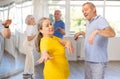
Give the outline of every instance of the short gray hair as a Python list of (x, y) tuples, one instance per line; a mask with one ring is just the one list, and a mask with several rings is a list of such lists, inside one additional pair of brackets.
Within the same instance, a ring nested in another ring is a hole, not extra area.
[(91, 9), (92, 8), (95, 8), (96, 6), (91, 2), (87, 2), (85, 3), (81, 6), (89, 5)]
[(60, 15), (62, 15), (61, 11), (57, 9), (57, 10), (54, 11), (54, 13), (57, 12), (59, 12)]
[(32, 15), (28, 15), (25, 20), (25, 23), (29, 25), (29, 21), (32, 17), (33, 18), (35, 17)]

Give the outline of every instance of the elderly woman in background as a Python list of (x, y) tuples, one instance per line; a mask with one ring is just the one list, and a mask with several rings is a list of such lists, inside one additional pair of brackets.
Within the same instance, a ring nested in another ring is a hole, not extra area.
[(34, 15), (28, 15), (26, 18), (25, 22), (27, 25), (25, 32), (24, 32), (26, 37), (23, 45), (25, 50), (26, 57), (24, 71), (23, 77), (26, 78), (26, 77), (29, 78), (33, 78), (34, 76), (34, 58), (33, 54), (34, 44), (34, 40), (36, 36), (37, 32), (35, 26), (35, 20), (33, 16)]

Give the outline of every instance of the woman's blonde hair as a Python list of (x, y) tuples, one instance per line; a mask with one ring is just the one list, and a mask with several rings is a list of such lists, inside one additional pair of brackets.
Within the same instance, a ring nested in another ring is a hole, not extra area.
[(40, 52), (40, 43), (41, 39), (43, 36), (41, 32), (39, 31), (42, 29), (43, 25), (43, 21), (46, 20), (51, 20), (48, 18), (44, 17), (42, 18), (38, 21), (37, 26), (38, 32), (39, 32), (35, 41), (36, 50), (39, 52)]

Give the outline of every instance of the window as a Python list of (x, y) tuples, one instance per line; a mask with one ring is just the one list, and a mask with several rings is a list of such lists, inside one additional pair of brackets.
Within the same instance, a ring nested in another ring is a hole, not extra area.
[[(86, 1), (83, 0), (79, 1), (75, 0), (71, 0), (70, 3), (70, 32), (68, 33), (73, 34), (77, 32), (84, 31), (85, 31), (86, 27), (85, 29), (86, 20), (83, 15), (82, 10), (82, 6)], [(97, 12), (99, 15), (103, 16), (103, 1), (96, 1), (96, 0), (92, 2), (95, 4), (96, 4)]]
[(49, 16), (52, 22), (54, 22), (54, 11), (58, 9), (59, 10), (60, 10), (62, 15), (61, 18), (65, 23), (65, 7), (63, 6), (50, 6), (49, 8), (50, 12), (49, 10)]
[[(115, 31), (116, 32), (116, 36), (119, 37), (120, 37), (120, 18), (119, 14), (120, 12), (119, 8), (120, 10), (120, 4), (119, 6), (120, 1), (118, 0), (46, 0), (48, 4), (48, 6), (49, 16), (52, 22), (54, 22), (54, 10), (58, 9), (61, 10), (62, 15), (62, 19), (65, 23), (65, 27), (67, 35), (70, 35), (75, 33), (79, 31), (85, 31), (85, 27), (84, 27), (86, 23), (86, 21), (82, 13), (82, 4), (86, 2), (87, 1), (93, 2), (96, 6), (97, 10), (97, 14), (102, 16), (106, 18)], [(0, 8), (0, 16), (1, 20), (4, 20), (8, 18), (8, 17), (12, 19), (13, 20), (13, 24), (11, 24), (11, 27), (12, 31), (16, 31), (13, 29), (19, 30), (17, 31), (23, 32), (25, 28), (26, 24), (25, 26), (25, 19), (28, 14), (33, 14), (33, 9), (32, 0), (23, 0), (24, 2), (19, 3), (15, 3), (15, 2), (7, 6), (2, 7), (1, 5)]]
[(0, 21), (4, 20), (3, 19), (3, 7), (0, 7)]
[(15, 13), (16, 17), (15, 15), (15, 21), (16, 23), (15, 24), (17, 32), (18, 31), (22, 33), (23, 33), (26, 27), (25, 20), (26, 16), (30, 14), (33, 14), (33, 8), (32, 1), (27, 1), (25, 2), (20, 4), (16, 4), (15, 6), (16, 8), (16, 12), (15, 10), (16, 14)]
[(30, 0), (27, 1), (18, 3), (14, 2), (11, 4), (11, 3), (5, 6), (1, 7), (0, 8), (0, 16), (3, 16), (1, 17), (0, 18), (3, 20), (5, 20), (9, 18), (10, 19), (12, 19), (12, 25), (11, 23), (10, 28), (14, 35), (16, 29), (18, 31), (22, 33), (23, 33), (24, 30), (26, 25), (25, 24), (25, 19), (28, 14), (33, 14), (33, 11), (32, 6), (33, 8), (32, 1)]
[(82, 4), (86, 1), (71, 0), (70, 3), (70, 27), (69, 34), (73, 34), (80, 31), (85, 31), (85, 27), (86, 21), (82, 13), (82, 6), (81, 8)]
[(61, 18), (65, 23), (65, 0), (61, 0), (51, 1), (52, 0), (48, 1), (49, 7), (49, 16), (52, 22), (54, 22), (54, 11), (58, 9), (59, 10), (60, 10), (62, 15)]
[(119, 6), (120, 1), (118, 0), (48, 0), (49, 9), (49, 13), (50, 17), (52, 20), (53, 21), (54, 21), (53, 16), (53, 12), (56, 8), (62, 10), (62, 12), (64, 15), (63, 14), (62, 18), (65, 22), (66, 26), (66, 31), (68, 34), (66, 35), (70, 35), (76, 33), (74, 32), (83, 31), (85, 30), (85, 27), (84, 27), (86, 23), (86, 21), (82, 13), (82, 4), (86, 2), (87, 1), (91, 2), (95, 4), (97, 10), (97, 14), (102, 16), (106, 18), (110, 24), (116, 32), (117, 37), (120, 37), (120, 21), (119, 17), (120, 19), (119, 12), (120, 14), (119, 8), (120, 10), (120, 4)]
[[(68, 34), (69, 35), (73, 34), (79, 31), (85, 31), (85, 27), (86, 21), (82, 13), (82, 4), (86, 2), (88, 0), (84, 1), (86, 0), (69, 0), (69, 2), (65, 0), (64, 1), (62, 0), (54, 0), (56, 1), (52, 0), (50, 0), (48, 1), (49, 7), (49, 16), (53, 22), (54, 20), (53, 14), (55, 9), (60, 9), (63, 15), (62, 17), (62, 21), (63, 19), (66, 25), (66, 30)], [(102, 4), (103, 6), (103, 1), (99, 1), (99, 3), (97, 0), (96, 2), (98, 6), (97, 8), (98, 12), (100, 12), (102, 15), (103, 17), (103, 8)], [(95, 1), (94, 2), (95, 4)]]
[[(105, 15), (105, 16), (109, 22), (111, 26), (112, 26), (116, 33), (116, 37), (120, 37), (120, 3), (119, 5), (120, 1), (116, 1), (118, 0), (114, 1), (115, 0), (112, 1), (107, 0), (106, 2)], [(112, 13), (111, 14), (111, 12), (112, 12)]]

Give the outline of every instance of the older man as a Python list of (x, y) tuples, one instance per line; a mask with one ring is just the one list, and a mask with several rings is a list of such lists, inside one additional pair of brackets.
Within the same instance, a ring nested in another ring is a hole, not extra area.
[(54, 27), (55, 30), (54, 35), (60, 38), (63, 38), (63, 35), (65, 35), (65, 25), (63, 21), (61, 19), (61, 11), (59, 10), (55, 10), (54, 13), (55, 20)]
[(105, 70), (108, 60), (107, 49), (108, 43), (108, 39), (109, 37), (113, 37), (115, 36), (115, 32), (114, 31), (110, 26), (108, 22), (107, 22), (105, 18), (102, 17), (97, 15), (96, 10), (96, 8), (94, 4), (90, 2), (86, 2), (88, 3), (84, 3), (82, 7), (82, 11), (85, 17), (88, 21), (86, 25), (86, 33), (84, 32), (79, 32), (74, 35), (74, 39), (77, 39), (79, 35), (83, 35), (85, 38), (85, 45), (84, 43), (85, 47), (85, 79), (104, 79), (104, 74)]

